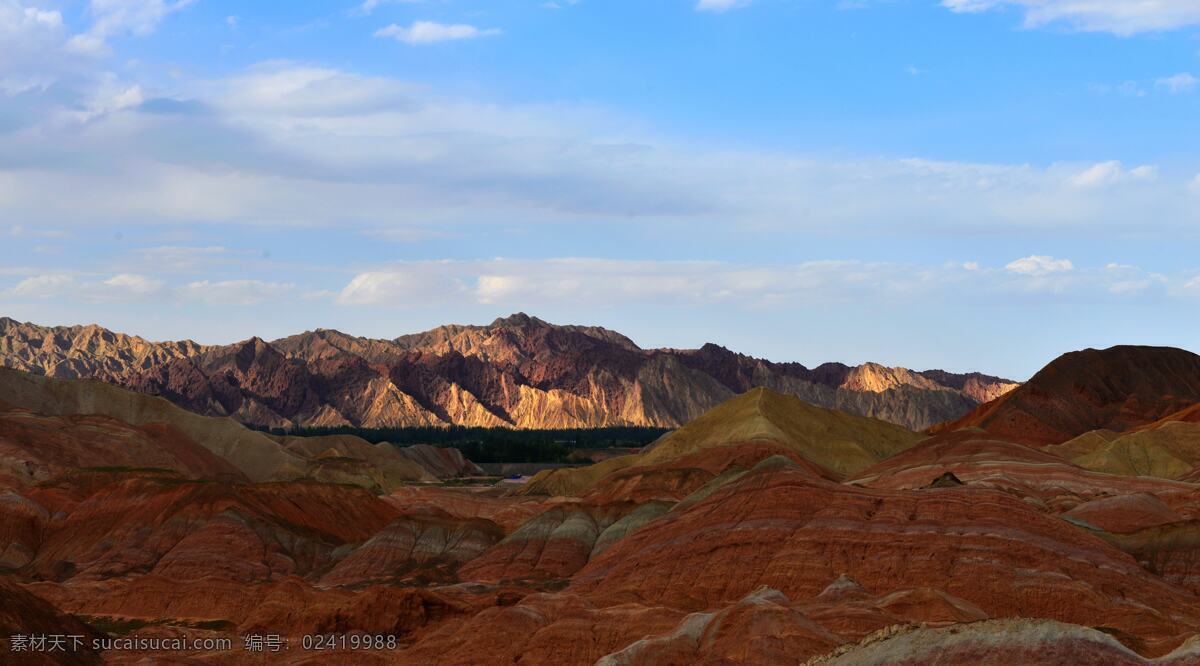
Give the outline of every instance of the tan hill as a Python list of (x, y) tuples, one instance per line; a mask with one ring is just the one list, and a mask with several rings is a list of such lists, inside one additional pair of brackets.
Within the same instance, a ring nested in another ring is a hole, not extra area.
[(1200, 403), (1200, 356), (1181, 349), (1137, 346), (1118, 346), (1103, 350), (1090, 349), (1066, 354), (1053, 361), (1022, 386), (954, 421), (937, 427), (939, 431), (977, 426), (993, 434), (1035, 445), (1059, 444), (1090, 431), (1104, 429), (1120, 432), (1147, 425)]
[(322, 426), (393, 427), (443, 425), (532, 428), (582, 428), (608, 426), (680, 427), (726, 399), (761, 386), (822, 406), (881, 419), (916, 429), (959, 417), (981, 402), (1015, 387), (1010, 381), (975, 373), (919, 372), (871, 363), (856, 367), (832, 363), (810, 369), (796, 363), (775, 363), (742, 355), (712, 344), (694, 350), (642, 349), (620, 333), (597, 327), (556, 325), (519, 313), (484, 326), (451, 325), (390, 340), (360, 338), (329, 330), (318, 330), (270, 342), (256, 338), (230, 346), (203, 346), (188, 342), (155, 343), (92, 326), (49, 328), (0, 319), (0, 365), (55, 377), (92, 377), (167, 399), (194, 412), (266, 427)]
[(8, 434), (0, 444), (14, 465), (0, 465), (0, 475), (22, 484), (39, 481), (72, 469), (90, 467), (162, 467), (195, 478), (234, 473), (252, 481), (277, 481), (309, 478), (388, 491), (406, 483), (474, 473), (478, 470), (456, 452), (430, 452), (425, 446), (406, 451), (387, 444), (374, 445), (354, 436), (295, 438), (277, 438), (250, 429), (229, 418), (203, 416), (181, 408), (161, 398), (137, 393), (95, 380), (59, 380), (0, 367), (0, 433)]
[(814, 406), (796, 398), (760, 388), (721, 404), (685, 426), (665, 436), (644, 455), (643, 462), (652, 464), (678, 458), (700, 450), (749, 441), (764, 440), (778, 443), (824, 469), (843, 475), (856, 472), (913, 445), (921, 437), (905, 429), (876, 419), (866, 418)]
[(754, 442), (770, 443), (827, 473), (838, 477), (857, 472), (915, 444), (921, 436), (903, 428), (878, 420), (816, 407), (794, 397), (759, 388), (726, 401), (683, 427), (668, 434), (639, 454), (614, 458), (583, 468), (540, 471), (521, 491), (526, 494), (577, 495), (591, 490), (606, 477), (622, 470), (660, 465), (710, 450)]
[(302, 477), (306, 466), (303, 459), (286, 451), (267, 436), (250, 430), (230, 419), (201, 416), (180, 408), (161, 398), (139, 394), (95, 380), (58, 380), (8, 369), (0, 369), (0, 404), (25, 409), (48, 416), (83, 415), (102, 415), (135, 426), (159, 423), (171, 424), (190, 439), (231, 464), (252, 480), (262, 481)]
[(1172, 479), (1181, 478), (1200, 465), (1200, 422), (1168, 421), (1157, 424), (1151, 429), (1143, 429), (1122, 434), (1106, 430), (1092, 431), (1057, 446), (1047, 447), (1047, 451), (1066, 458), (1084, 468), (1108, 473), (1135, 476), (1153, 476)]

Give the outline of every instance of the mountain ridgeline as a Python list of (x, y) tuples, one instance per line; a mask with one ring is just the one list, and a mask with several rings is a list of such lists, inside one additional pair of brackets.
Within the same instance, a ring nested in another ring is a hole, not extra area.
[(187, 341), (159, 343), (93, 326), (45, 327), (0, 318), (0, 365), (57, 378), (92, 378), (163, 398), (202, 415), (231, 417), (246, 424), (267, 428), (397, 428), (453, 425), (490, 428), (559, 429), (629, 426), (676, 428), (733, 396), (761, 386), (817, 405), (887, 421), (915, 430), (959, 418), (1018, 386), (1012, 381), (976, 373), (919, 372), (869, 363), (855, 367), (831, 362), (811, 369), (797, 363), (777, 363), (742, 355), (710, 343), (696, 350), (642, 349), (624, 335), (603, 328), (553, 325), (521, 313), (481, 326), (446, 326), (389, 340), (365, 339), (330, 330), (317, 330), (269, 342), (256, 338), (230, 345), (206, 346)]

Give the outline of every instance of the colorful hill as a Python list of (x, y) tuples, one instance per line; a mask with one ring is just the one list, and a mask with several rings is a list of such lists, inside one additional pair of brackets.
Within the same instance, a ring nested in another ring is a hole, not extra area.
[(1118, 346), (1103, 350), (1091, 349), (1065, 354), (1052, 362), (1019, 388), (976, 409), (962, 418), (937, 427), (936, 432), (977, 426), (992, 434), (1035, 445), (1059, 444), (1093, 430), (1104, 429), (1120, 432), (1147, 425), (1200, 403), (1200, 356), (1181, 349), (1160, 347)]
[(625, 469), (659, 466), (710, 450), (753, 442), (769, 443), (813, 465), (822, 472), (837, 477), (856, 472), (914, 444), (921, 437), (900, 427), (878, 420), (816, 407), (801, 400), (760, 387), (726, 401), (685, 426), (666, 435), (639, 454), (615, 458), (581, 469), (565, 469), (540, 472), (524, 489), (525, 494), (581, 495), (592, 489), (608, 475)]

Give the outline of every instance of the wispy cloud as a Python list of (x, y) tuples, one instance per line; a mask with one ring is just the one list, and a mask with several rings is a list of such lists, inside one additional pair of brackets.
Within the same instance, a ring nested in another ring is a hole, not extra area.
[(942, 5), (955, 12), (974, 13), (1011, 7), (1023, 11), (1025, 26), (1033, 28), (1059, 23), (1081, 31), (1114, 33), (1120, 35), (1165, 31), (1200, 25), (1200, 3), (1190, 0), (942, 0)]
[(1120, 161), (1107, 161), (1092, 165), (1067, 179), (1071, 186), (1082, 189), (1093, 189), (1113, 186), (1125, 182), (1150, 182), (1156, 180), (1159, 175), (1159, 167), (1152, 165), (1142, 165), (1126, 170)]
[(1198, 81), (1192, 74), (1184, 72), (1168, 77), (1159, 78), (1156, 82), (1156, 86), (1163, 88), (1173, 94), (1190, 92), (1196, 89)]
[(482, 29), (466, 24), (445, 24), (429, 21), (417, 21), (407, 27), (396, 24), (391, 24), (374, 32), (375, 37), (391, 38), (410, 45), (424, 45), (450, 41), (466, 40), (502, 34), (501, 30), (496, 28)]
[(63, 303), (142, 303), (192, 302), (216, 306), (249, 306), (290, 296), (295, 284), (253, 280), (200, 280), (172, 286), (163, 278), (138, 273), (121, 273), (109, 276), (87, 276), (68, 273), (49, 273), (24, 277), (11, 287), (0, 291), (0, 296), (10, 300), (27, 301), (51, 300)]
[(295, 288), (294, 283), (283, 283), (254, 280), (234, 280), (212, 281), (203, 280), (189, 283), (176, 290), (182, 298), (211, 305), (222, 306), (251, 306), (270, 300), (277, 300), (290, 294)]
[(43, 300), (52, 299), (83, 303), (104, 302), (142, 302), (161, 299), (166, 293), (165, 282), (139, 274), (118, 274), (102, 279), (86, 279), (67, 273), (52, 273), (26, 277), (10, 288), (0, 293), (8, 298)]
[(67, 44), (68, 49), (83, 53), (102, 53), (108, 50), (107, 39), (128, 34), (143, 36), (152, 33), (166, 17), (192, 4), (195, 0), (177, 0), (170, 2), (163, 0), (89, 0), (88, 13), (93, 21), (87, 31), (73, 36)]
[(747, 6), (751, 4), (751, 0), (698, 0), (694, 8), (698, 11), (719, 13)]
[(1052, 257), (1043, 255), (1033, 255), (1015, 260), (1006, 265), (1006, 270), (1020, 275), (1041, 276), (1074, 270), (1074, 265), (1069, 259), (1056, 259)]
[(641, 305), (675, 308), (715, 305), (754, 309), (783, 309), (823, 304), (929, 302), (965, 293), (994, 298), (1009, 294), (1075, 295), (1081, 298), (1127, 296), (1157, 286), (1164, 295), (1184, 295), (1192, 275), (1161, 276), (1130, 265), (1111, 264), (1094, 268), (1078, 268), (1068, 259), (1033, 254), (999, 267), (981, 266), (977, 261), (926, 265), (848, 260), (756, 265), (714, 261), (641, 261), (588, 258), (570, 258), (539, 260), (433, 261), (404, 263), (356, 274), (334, 297), (335, 303), (351, 307), (406, 307), (454, 304), (482, 304), (506, 307), (553, 307), (565, 305), (596, 307), (631, 307)]
[(424, 4), (427, 0), (365, 0), (356, 8), (354, 13), (361, 15), (371, 15), (379, 6), (387, 4)]
[(412, 238), (428, 227), (457, 231), (570, 223), (608, 226), (689, 223), (693, 236), (734, 226), (750, 232), (901, 233), (974, 234), (1053, 229), (1122, 229), (1133, 218), (1163, 232), (1196, 216), (1200, 202), (1187, 191), (1192, 174), (1162, 173), (1152, 165), (1126, 167), (1115, 161), (1029, 165), (844, 156), (833, 158), (783, 151), (713, 149), (659, 136), (617, 114), (580, 105), (505, 105), (445, 98), (428, 89), (391, 78), (363, 76), (331, 68), (279, 62), (258, 65), (226, 79), (196, 83), (177, 97), (148, 97), (138, 86), (105, 77), (64, 97), (64, 89), (26, 97), (38, 112), (28, 116), (28, 131), (0, 134), (0, 153), (29, 167), (0, 172), (0, 216), (30, 229), (208, 222), (338, 227)]

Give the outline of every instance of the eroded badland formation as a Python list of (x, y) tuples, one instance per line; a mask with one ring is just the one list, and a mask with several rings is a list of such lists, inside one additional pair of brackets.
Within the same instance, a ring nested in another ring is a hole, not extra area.
[[(0, 657), (11, 657), (13, 634), (231, 638), (233, 651), (21, 653), (18, 663), (675, 664), (1200, 664), (1200, 357), (1179, 349), (1128, 347), (1067, 353), (1019, 387), (999, 378), (863, 366), (773, 364), (710, 346), (695, 351), (643, 350), (611, 330), (556, 326), (518, 315), (485, 327), (450, 327), (389, 341), (365, 340), (327, 331), (221, 347), (149, 342), (92, 327), (50, 329), (0, 320), (0, 447)], [(273, 426), (462, 424), (519, 427), (658, 425), (676, 428), (639, 452), (584, 466), (543, 470), (522, 484), (470, 483), (481, 471), (451, 448), (375, 446), (355, 437), (282, 437), (249, 430), (239, 422)], [(305, 634), (396, 636), (396, 650), (311, 652), (300, 648)], [(290, 648), (268, 657), (243, 650), (244, 636), (279, 633)]]

